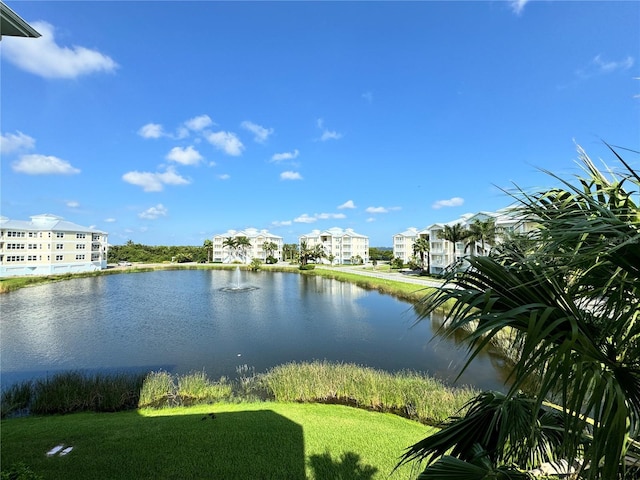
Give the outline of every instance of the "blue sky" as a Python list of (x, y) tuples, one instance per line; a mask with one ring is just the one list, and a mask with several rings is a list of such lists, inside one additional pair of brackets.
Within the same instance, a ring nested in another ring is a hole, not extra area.
[[(594, 158), (614, 163), (602, 141), (640, 151), (640, 2), (479, 1), (473, 2), (73, 2), (7, 1), (8, 5), (42, 34), (40, 39), (3, 38), (0, 44), (2, 163), (1, 215), (20, 220), (39, 213), (52, 213), (79, 224), (109, 231), (111, 244), (133, 242), (156, 245), (199, 245), (211, 235), (250, 227), (266, 229), (292, 243), (313, 229), (348, 228), (369, 236), (371, 246), (392, 246), (392, 236), (412, 226), (419, 228), (482, 210), (495, 210), (511, 203), (502, 189), (543, 187), (553, 183), (540, 169), (549, 169), (566, 177), (578, 173), (576, 143)], [(637, 167), (637, 154), (626, 158)]]

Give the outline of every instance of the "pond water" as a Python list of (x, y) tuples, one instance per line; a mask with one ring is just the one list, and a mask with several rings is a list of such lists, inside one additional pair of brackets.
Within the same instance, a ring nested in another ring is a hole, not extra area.
[[(356, 363), (393, 372), (406, 369), (422, 371), (452, 384), (464, 363), (466, 350), (465, 345), (433, 336), (439, 318), (428, 319), (414, 325), (417, 315), (411, 305), (389, 296), (331, 279), (278, 272), (238, 272), (223, 270), (180, 270), (114, 275), (78, 279), (26, 288), (0, 296), (0, 379), (5, 386), (21, 380), (41, 377), (68, 370), (96, 372), (166, 370), (173, 373), (185, 373), (204, 370), (210, 378), (237, 377), (237, 367), (247, 366), (261, 373), (279, 364), (295, 361), (326, 360)], [(504, 376), (499, 359), (484, 354), (474, 362), (457, 384), (471, 384), (481, 388), (502, 389)]]

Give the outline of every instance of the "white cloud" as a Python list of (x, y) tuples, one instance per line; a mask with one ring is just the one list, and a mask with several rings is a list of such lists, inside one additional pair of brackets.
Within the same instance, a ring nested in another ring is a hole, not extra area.
[(165, 172), (143, 172), (133, 171), (125, 173), (122, 178), (125, 182), (142, 187), (145, 192), (153, 192), (162, 191), (165, 185), (182, 185), (189, 184), (190, 181), (181, 176), (172, 168), (168, 168)]
[(105, 221), (103, 222), (110, 223), (115, 223), (117, 220), (114, 218), (107, 218), (103, 220)]
[(0, 154), (6, 155), (7, 154), (18, 151), (31, 150), (35, 145), (35, 139), (19, 131), (15, 134), (8, 133), (0, 136)]
[(323, 130), (323, 132), (320, 138), (320, 141), (324, 141), (334, 139), (336, 140), (341, 138), (342, 136), (343, 135), (335, 131), (328, 130), (324, 125), (324, 121), (321, 117), (317, 121), (317, 127)]
[(349, 200), (336, 208), (341, 209), (355, 209), (356, 207), (353, 201), (351, 200)]
[(280, 179), (283, 180), (302, 180), (302, 177), (303, 178), (299, 172), (289, 171), (285, 171), (280, 174)]
[(299, 152), (296, 148), (293, 152), (289, 152), (277, 153), (272, 156), (271, 160), (274, 162), (278, 162), (286, 160), (292, 160), (298, 157), (299, 156)]
[(177, 147), (172, 148), (170, 152), (166, 156), (167, 159), (184, 165), (197, 165), (203, 158), (201, 154), (191, 146), (185, 148)]
[(162, 216), (167, 216), (168, 210), (161, 204), (157, 204), (157, 205), (146, 210), (138, 214), (138, 217), (144, 219), (153, 220), (158, 218)]
[(362, 98), (370, 104), (373, 102), (373, 93), (370, 91), (368, 91), (362, 94)]
[(607, 61), (603, 60), (601, 55), (597, 55), (592, 61), (592, 64), (596, 67), (599, 72), (604, 74), (614, 72), (612, 71), (620, 70), (624, 71), (630, 69), (634, 65), (634, 61), (633, 57), (629, 56), (622, 60), (618, 61)]
[(245, 147), (244, 146), (234, 133), (222, 131), (210, 133), (205, 137), (209, 142), (218, 149), (223, 151), (227, 154), (233, 156), (240, 156)]
[(298, 223), (313, 223), (317, 221), (317, 218), (310, 216), (309, 215), (305, 213), (294, 219), (293, 222)]
[(218, 179), (223, 180), (227, 180), (231, 178), (229, 174), (221, 174), (217, 176)]
[(80, 203), (76, 201), (67, 201), (66, 204), (67, 207), (72, 208), (78, 208), (80, 205)]
[(316, 218), (319, 219), (323, 220), (328, 219), (342, 219), (346, 218), (346, 215), (342, 213), (321, 213), (316, 215)]
[(201, 115), (188, 120), (185, 122), (185, 126), (189, 129), (195, 131), (199, 131), (205, 128), (214, 124), (210, 117), (206, 115)]
[(581, 68), (576, 71), (576, 76), (583, 80), (589, 79), (595, 76), (610, 74), (617, 71), (626, 71), (634, 65), (635, 61), (633, 57), (629, 56), (618, 61), (611, 61), (603, 59), (602, 55), (600, 54), (593, 58), (589, 64), (585, 68)]
[(324, 130), (320, 138), (321, 141), (324, 141), (334, 139), (340, 139), (343, 135), (335, 131), (325, 130)]
[(288, 226), (292, 225), (292, 221), (288, 220), (286, 221), (276, 221), (272, 222), (272, 225), (276, 227), (287, 226)]
[(49, 156), (37, 154), (24, 155), (17, 161), (12, 164), (13, 170), (17, 172), (32, 175), (47, 175), (51, 174), (70, 175), (80, 173), (80, 170), (74, 167), (68, 162), (53, 156)]
[(367, 224), (368, 223), (374, 222), (377, 220), (373, 217), (370, 217), (366, 219)]
[(241, 123), (241, 127), (253, 133), (254, 135), (254, 141), (260, 143), (264, 143), (268, 138), (274, 132), (274, 128), (266, 128), (260, 125), (254, 123), (250, 121), (244, 121)]
[(388, 213), (389, 211), (390, 210), (384, 207), (367, 207), (365, 211), (368, 213), (378, 214), (379, 213)]
[(46, 22), (32, 22), (31, 24), (42, 36), (36, 40), (4, 36), (2, 40), (3, 56), (17, 67), (34, 74), (46, 78), (75, 78), (79, 76), (96, 72), (113, 72), (118, 68), (118, 64), (108, 56), (97, 51), (79, 46), (66, 47), (58, 45), (55, 40), (54, 27)]
[(464, 204), (464, 199), (460, 197), (452, 197), (451, 199), (447, 199), (436, 201), (432, 206), (433, 209), (439, 209), (443, 207), (453, 207), (460, 206)]
[(162, 125), (158, 124), (150, 123), (145, 125), (139, 129), (138, 134), (144, 138), (159, 138), (165, 135)]
[(525, 6), (530, 0), (510, 0), (510, 5), (513, 12), (517, 14), (521, 14)]

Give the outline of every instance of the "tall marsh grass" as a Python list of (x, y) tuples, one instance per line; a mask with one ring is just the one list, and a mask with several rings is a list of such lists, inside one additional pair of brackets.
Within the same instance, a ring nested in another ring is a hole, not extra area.
[(387, 372), (353, 364), (318, 361), (306, 363), (290, 363), (273, 368), (261, 379), (276, 401), (287, 402), (313, 402), (340, 403), (372, 410), (395, 413), (428, 424), (437, 424), (459, 411), (477, 392), (471, 388), (450, 388), (439, 381), (416, 372), (406, 371), (393, 374)]
[(438, 424), (459, 411), (467, 401), (477, 393), (471, 388), (450, 388), (439, 381), (416, 372), (406, 371), (393, 374), (356, 364), (316, 361), (303, 363), (290, 363), (278, 366), (262, 374), (256, 374), (253, 368), (243, 365), (237, 369), (238, 379), (231, 381), (223, 377), (217, 381), (210, 380), (204, 372), (194, 372), (183, 375), (174, 375), (165, 371), (150, 372), (146, 375), (124, 374), (90, 376), (78, 371), (57, 374), (50, 378), (17, 384), (3, 391), (1, 397), (2, 418), (26, 413), (41, 414), (63, 414), (82, 411), (109, 412), (141, 408), (165, 408), (222, 402), (239, 402), (263, 400), (283, 402), (338, 403), (375, 411), (394, 413), (430, 425)]
[(162, 371), (148, 373), (145, 379), (140, 394), (138, 408), (158, 408), (180, 406), (188, 406), (200, 404), (209, 404), (230, 399), (233, 395), (233, 389), (230, 383), (223, 377), (217, 382), (210, 381), (204, 372), (194, 372), (174, 378), (170, 373)]

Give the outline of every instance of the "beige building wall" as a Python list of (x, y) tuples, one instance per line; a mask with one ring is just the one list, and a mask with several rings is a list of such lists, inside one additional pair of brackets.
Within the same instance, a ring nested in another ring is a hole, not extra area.
[(101, 270), (107, 268), (108, 240), (108, 233), (75, 224), (53, 215), (45, 214), (31, 217), (31, 221), (11, 220), (4, 217), (0, 220), (0, 277), (28, 275), (47, 275)]

